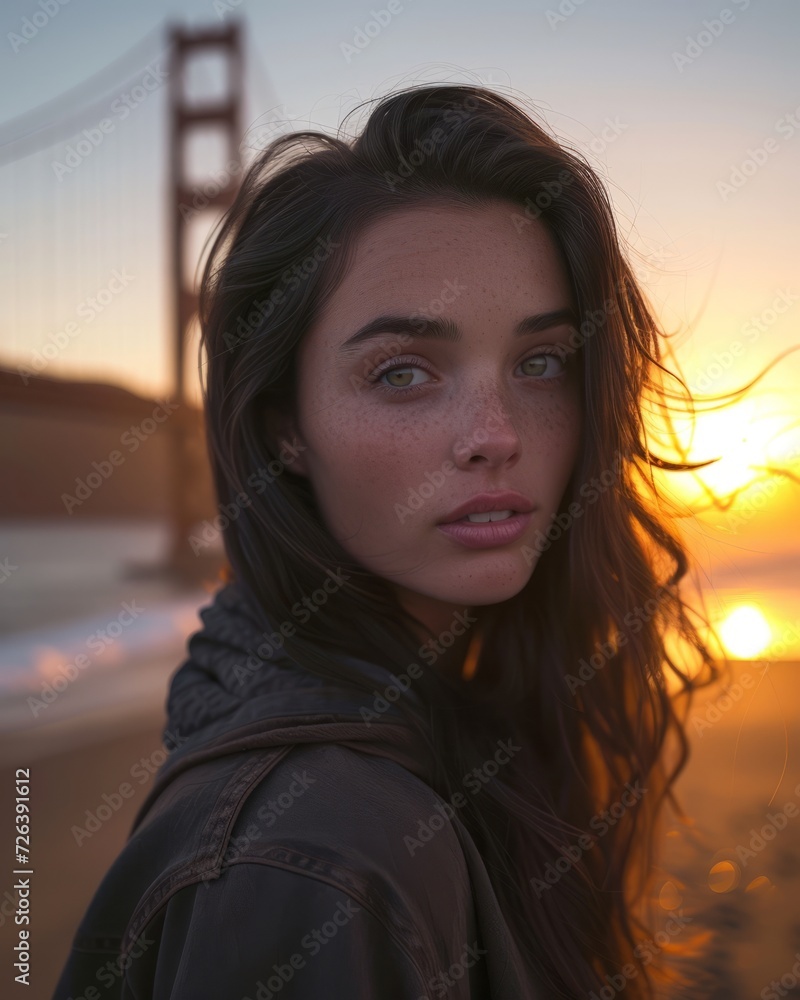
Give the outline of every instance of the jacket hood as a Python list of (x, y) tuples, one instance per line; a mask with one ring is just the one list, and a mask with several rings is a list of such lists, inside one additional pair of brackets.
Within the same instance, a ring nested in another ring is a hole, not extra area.
[[(186, 769), (227, 754), (306, 743), (335, 743), (395, 760), (429, 783), (431, 770), (423, 765), (425, 754), (419, 737), (408, 724), (401, 710), (386, 699), (376, 703), (388, 687), (398, 686), (398, 678), (385, 667), (333, 651), (328, 655), (362, 676), (370, 685), (370, 693), (343, 684), (338, 686), (311, 673), (268, 638), (279, 630), (261, 627), (261, 621), (233, 581), (217, 591), (210, 604), (199, 610), (202, 627), (189, 637), (188, 657), (171, 677), (166, 707), (167, 724), (162, 737), (169, 756), (155, 776), (154, 784), (134, 820), (132, 834), (166, 786)], [(416, 699), (411, 688), (406, 695)]]

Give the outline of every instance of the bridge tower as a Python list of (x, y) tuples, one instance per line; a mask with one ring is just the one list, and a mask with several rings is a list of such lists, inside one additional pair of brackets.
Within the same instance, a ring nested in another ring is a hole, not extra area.
[[(241, 26), (236, 20), (222, 26), (191, 31), (177, 26), (170, 29), (169, 115), (170, 119), (168, 210), (172, 247), (173, 345), (174, 395), (183, 416), (187, 413), (187, 389), (184, 371), (188, 330), (197, 312), (197, 293), (186, 280), (189, 225), (199, 203), (206, 209), (225, 210), (234, 199), (241, 176), (240, 153), (244, 74)], [(192, 490), (199, 462), (205, 461), (205, 438), (186, 419), (179, 419), (173, 433), (171, 480), (172, 533), (169, 563), (174, 572), (195, 576), (198, 568), (198, 553), (192, 550), (189, 539), (197, 513)], [(227, 163), (237, 165), (226, 172), (226, 181), (220, 182), (219, 172), (205, 184), (189, 183), (187, 167), (193, 135), (212, 130), (223, 133), (227, 144)], [(224, 76), (222, 92), (215, 101), (197, 102), (187, 92), (187, 70), (192, 60), (207, 53), (219, 54)]]

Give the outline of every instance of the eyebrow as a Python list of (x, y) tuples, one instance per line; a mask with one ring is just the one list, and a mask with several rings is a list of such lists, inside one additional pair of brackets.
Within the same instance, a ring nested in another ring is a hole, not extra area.
[[(408, 317), (396, 315), (384, 315), (371, 320), (350, 337), (338, 348), (343, 354), (354, 353), (354, 349), (366, 341), (378, 338), (386, 334), (408, 334), (412, 337), (453, 342), (459, 342), (462, 338), (461, 330), (453, 320), (445, 318)], [(569, 307), (551, 311), (526, 317), (515, 326), (512, 336), (522, 336), (542, 331), (559, 325), (575, 325), (576, 319), (574, 311)]]

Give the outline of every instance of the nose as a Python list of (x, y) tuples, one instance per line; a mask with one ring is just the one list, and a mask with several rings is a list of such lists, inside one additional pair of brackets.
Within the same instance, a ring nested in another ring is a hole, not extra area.
[(514, 424), (511, 413), (499, 395), (477, 407), (470, 401), (465, 407), (465, 418), (459, 422), (460, 431), (453, 441), (453, 459), (457, 468), (466, 469), (482, 464), (492, 468), (513, 464), (520, 458), (521, 439)]

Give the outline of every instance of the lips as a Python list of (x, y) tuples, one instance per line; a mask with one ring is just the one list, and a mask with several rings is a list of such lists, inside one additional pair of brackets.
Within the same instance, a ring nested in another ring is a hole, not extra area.
[(533, 503), (526, 497), (515, 491), (502, 491), (493, 493), (481, 493), (474, 496), (445, 515), (438, 523), (445, 524), (460, 520), (470, 514), (509, 510), (513, 513), (527, 513), (533, 510)]

